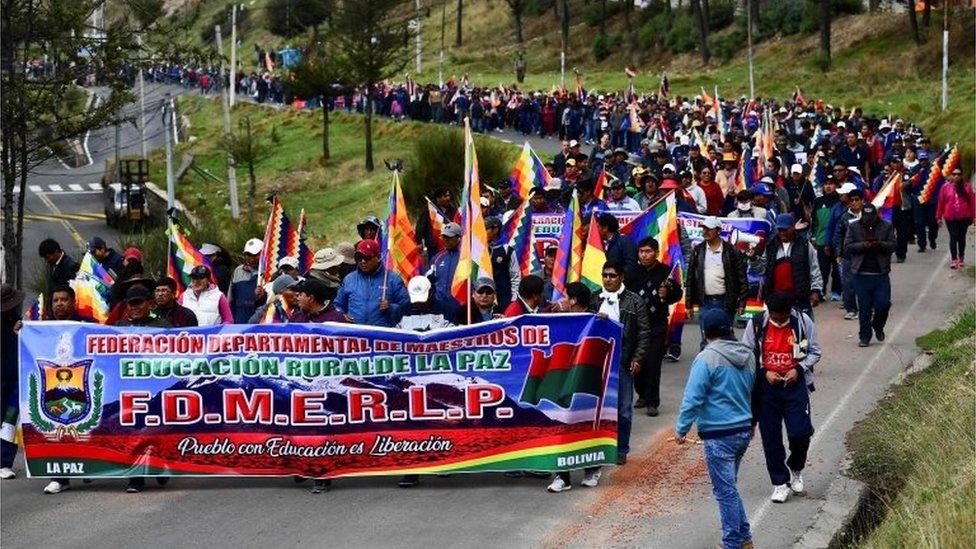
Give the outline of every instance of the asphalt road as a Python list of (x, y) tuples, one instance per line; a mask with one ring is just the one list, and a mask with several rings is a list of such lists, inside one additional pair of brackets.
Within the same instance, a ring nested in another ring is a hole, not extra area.
[[(414, 490), (397, 489), (394, 478), (336, 480), (332, 491), (317, 496), (286, 478), (176, 479), (163, 489), (152, 485), (140, 495), (124, 494), (122, 480), (101, 480), (87, 485), (76, 482), (71, 491), (55, 496), (42, 495), (46, 479), (17, 479), (3, 482), (0, 533), (6, 547), (185, 547), (348, 546), (461, 547), (516, 546), (715, 547), (719, 539), (718, 514), (707, 483), (699, 445), (675, 446), (669, 439), (691, 357), (690, 352), (679, 362), (664, 365), (661, 417), (636, 417), (631, 461), (622, 468), (611, 467), (597, 489), (579, 487), (559, 495), (545, 492), (546, 480), (509, 479), (497, 474), (457, 475), (447, 478), (426, 478)], [(780, 505), (767, 504), (770, 488), (758, 440), (753, 442), (742, 468), (739, 484), (753, 525), (757, 547), (788, 547), (803, 533), (822, 504), (827, 487), (845, 462), (844, 435), (885, 391), (888, 384), (917, 353), (913, 338), (944, 324), (948, 315), (973, 299), (973, 280), (947, 268), (947, 258), (941, 248), (937, 253), (911, 254), (907, 263), (895, 267), (893, 304), (886, 342), (861, 349), (856, 346), (856, 322), (844, 321), (836, 304), (824, 304), (816, 310), (818, 331), (825, 346), (812, 403), (816, 432), (805, 477), (809, 494)], [(686, 351), (695, 348), (698, 330), (689, 325), (684, 340)]]
[[(117, 246), (118, 232), (105, 224), (102, 192), (100, 183), (105, 167), (105, 161), (115, 156), (115, 128), (112, 126), (92, 131), (82, 142), (92, 162), (87, 166), (71, 169), (56, 159), (51, 159), (30, 173), (25, 203), (24, 244), (24, 262), (25, 288), (30, 288), (32, 278), (42, 276), (42, 264), (37, 255), (38, 244), (45, 238), (55, 238), (69, 254), (79, 260), (84, 253), (87, 240), (94, 236), (102, 236), (110, 246)], [(146, 84), (147, 127), (146, 138), (150, 150), (164, 146), (164, 136), (159, 108), (165, 92), (179, 89)], [(120, 126), (121, 151), (123, 155), (138, 155), (141, 151), (141, 137), (139, 129), (130, 123)], [(125, 114), (138, 116), (138, 102), (125, 107)]]
[[(636, 416), (631, 460), (624, 468), (609, 467), (598, 489), (575, 488), (556, 495), (545, 493), (546, 480), (509, 479), (497, 474), (457, 475), (446, 478), (424, 478), (419, 488), (399, 490), (393, 478), (337, 480), (331, 492), (316, 496), (287, 478), (176, 479), (163, 489), (151, 484), (143, 494), (124, 494), (122, 480), (102, 480), (89, 484), (75, 483), (72, 490), (54, 497), (41, 494), (47, 480), (18, 478), (0, 483), (0, 533), (5, 547), (192, 547), (343, 546), (465, 547), (510, 546), (715, 547), (720, 540), (718, 517), (698, 445), (676, 446), (669, 439), (697, 337), (695, 325), (685, 330), (686, 355), (680, 362), (664, 364), (661, 417)], [(788, 547), (803, 534), (823, 502), (827, 487), (845, 465), (844, 435), (885, 392), (889, 383), (917, 353), (913, 338), (944, 324), (948, 315), (973, 299), (973, 282), (964, 275), (948, 269), (944, 245), (935, 253), (910, 253), (908, 263), (895, 266), (893, 304), (886, 342), (863, 349), (856, 347), (856, 322), (844, 321), (835, 303), (817, 308), (817, 326), (826, 351), (817, 369), (817, 390), (811, 397), (816, 432), (805, 477), (809, 495), (778, 506), (769, 503), (770, 486), (758, 440), (753, 442), (742, 468), (739, 485), (751, 520), (757, 547)], [(44, 221), (48, 217), (102, 212), (100, 195), (87, 188), (100, 180), (104, 158), (114, 155), (114, 128), (93, 132), (88, 141), (94, 164), (71, 171), (54, 162), (37, 170), (28, 193), (27, 213), (35, 217), (26, 223), (26, 273), (31, 273), (38, 241), (53, 236), (72, 252), (79, 252), (85, 239), (97, 234), (114, 244), (118, 235), (99, 219)], [(123, 128), (124, 154), (139, 152), (139, 131), (131, 126)], [(529, 139), (539, 153), (555, 153), (558, 140)], [(158, 115), (147, 132), (161, 145)], [(519, 145), (522, 136), (507, 132), (495, 136)], [(164, 88), (153, 88), (155, 101)], [(22, 461), (14, 467), (22, 474)]]

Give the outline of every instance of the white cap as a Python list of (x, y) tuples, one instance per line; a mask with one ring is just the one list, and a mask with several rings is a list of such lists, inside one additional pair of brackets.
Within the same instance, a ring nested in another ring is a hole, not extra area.
[(291, 267), (297, 269), (298, 267), (298, 261), (297, 257), (291, 256), (286, 257), (282, 258), (278, 261), (278, 269), (285, 267)]
[(842, 127), (846, 128), (846, 124), (844, 121), (840, 121), (835, 125), (838, 127)]
[(841, 187), (837, 189), (837, 194), (847, 194), (852, 191), (857, 190), (857, 186), (850, 182), (845, 182)]
[(489, 198), (483, 196), (479, 198), (479, 202), (482, 207), (488, 207), (490, 204)]
[(701, 222), (701, 226), (708, 229), (715, 229), (721, 227), (721, 223), (716, 216), (708, 216)]
[(206, 256), (220, 253), (221, 249), (217, 246), (213, 244), (209, 243), (203, 243), (199, 249), (200, 253)]
[(765, 176), (760, 179), (760, 183), (764, 183), (771, 186), (771, 188), (775, 185), (775, 181), (770, 177), (769, 176)]
[(570, 148), (576, 147), (579, 146), (579, 142), (577, 140), (573, 139), (574, 140), (570, 140), (569, 144)]
[(848, 166), (848, 170), (860, 176), (861, 174), (859, 169), (855, 166)]
[(256, 238), (252, 238), (246, 242), (243, 252), (247, 254), (255, 255), (259, 255), (263, 248), (263, 244), (262, 240)]
[(879, 125), (879, 129), (890, 129), (891, 127), (890, 123), (887, 119), (883, 119), (880, 123)]
[(690, 141), (688, 137), (682, 134), (679, 138), (679, 144), (683, 146), (687, 146), (688, 145)]
[(674, 165), (670, 163), (667, 163), (663, 166), (662, 171), (669, 170), (676, 173), (676, 169)]
[(428, 278), (424, 276), (416, 276), (411, 278), (407, 287), (410, 300), (411, 303), (419, 303), (426, 302), (429, 296), (431, 284)]
[(798, 164), (793, 164), (791, 167), (791, 173), (798, 173), (802, 174), (803, 172), (803, 168), (801, 164), (797, 163)]

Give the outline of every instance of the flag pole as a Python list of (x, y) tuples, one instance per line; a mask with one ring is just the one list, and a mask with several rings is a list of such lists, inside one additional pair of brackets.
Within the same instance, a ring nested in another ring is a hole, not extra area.
[[(593, 426), (594, 431), (598, 429), (602, 413), (604, 398), (606, 392), (610, 368), (610, 359), (612, 359), (615, 342), (612, 338), (609, 343), (611, 343), (609, 351), (604, 361), (602, 376), (602, 388), (596, 408)], [(618, 403), (619, 401), (619, 394), (618, 396)]]

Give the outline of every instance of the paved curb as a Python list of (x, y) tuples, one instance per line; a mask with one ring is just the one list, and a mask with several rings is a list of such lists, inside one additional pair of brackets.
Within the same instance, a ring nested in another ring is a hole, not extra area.
[(868, 486), (863, 482), (847, 477), (842, 474), (830, 484), (825, 495), (823, 504), (818, 511), (813, 523), (803, 536), (798, 539), (794, 547), (804, 549), (817, 549), (830, 547), (835, 540), (847, 530), (858, 513), (862, 503), (868, 495), (869, 491)]

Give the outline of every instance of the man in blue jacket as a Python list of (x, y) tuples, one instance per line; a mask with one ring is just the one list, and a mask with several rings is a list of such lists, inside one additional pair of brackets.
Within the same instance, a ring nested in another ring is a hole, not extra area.
[(356, 245), (355, 254), (357, 269), (346, 276), (333, 305), (345, 314), (352, 323), (392, 328), (402, 315), (401, 311), (409, 305), (409, 299), (404, 283), (398, 274), (390, 273), (388, 277), (381, 261), (379, 246), (375, 240), (362, 240)]
[(752, 398), (755, 379), (756, 363), (752, 349), (734, 339), (732, 329), (732, 317), (720, 307), (704, 310), (700, 320), (707, 344), (693, 362), (675, 428), (675, 443), (684, 444), (692, 423), (697, 423), (699, 436), (703, 441), (705, 459), (721, 517), (723, 546), (727, 549), (751, 547), (751, 533), (743, 503), (736, 486), (739, 464), (750, 443), (753, 425)]

